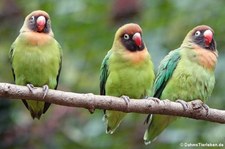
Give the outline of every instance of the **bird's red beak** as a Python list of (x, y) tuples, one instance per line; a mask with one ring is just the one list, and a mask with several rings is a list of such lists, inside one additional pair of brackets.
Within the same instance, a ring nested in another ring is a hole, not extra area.
[(134, 34), (132, 39), (134, 40), (135, 44), (139, 47), (141, 47), (142, 43), (142, 41), (141, 34), (137, 32), (137, 33)]
[(213, 38), (213, 34), (211, 30), (206, 30), (203, 35), (204, 35), (204, 38), (206, 46), (210, 46), (210, 42), (211, 43)]
[(40, 33), (44, 28), (46, 23), (46, 20), (44, 16), (39, 16), (36, 21), (37, 25), (37, 29)]

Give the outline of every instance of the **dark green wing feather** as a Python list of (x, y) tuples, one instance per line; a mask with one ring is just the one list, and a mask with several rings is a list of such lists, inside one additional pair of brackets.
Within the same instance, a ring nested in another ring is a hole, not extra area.
[(12, 64), (13, 58), (14, 46), (14, 42), (11, 46), (9, 53), (9, 59), (11, 66), (13, 77), (15, 82), (15, 75), (14, 70)]
[(60, 51), (60, 55), (59, 68), (56, 80), (57, 80), (57, 83), (54, 89), (57, 89), (58, 85), (59, 79), (60, 74), (62, 65), (62, 57), (63, 53), (62, 55), (62, 49), (60, 45), (58, 43), (58, 47)]
[(173, 73), (178, 63), (181, 58), (179, 51), (179, 49), (175, 49), (177, 50), (172, 51), (164, 58), (160, 64), (158, 72), (156, 76), (156, 79), (154, 83), (153, 90), (153, 97), (155, 97), (160, 98), (163, 91), (167, 83), (172, 76)]
[(105, 87), (106, 82), (108, 77), (108, 72), (109, 74), (108, 69), (108, 63), (110, 56), (112, 52), (110, 51), (109, 51), (103, 60), (102, 65), (101, 63), (100, 74), (100, 95), (104, 95), (106, 94)]
[[(157, 74), (156, 77), (153, 87), (153, 97), (160, 98), (163, 91), (167, 83), (172, 76), (173, 73), (178, 63), (181, 58), (179, 51), (179, 49), (177, 49), (172, 51), (160, 62), (159, 69)], [(144, 123), (146, 124), (149, 123), (149, 122), (151, 118), (151, 114), (149, 114), (146, 119)]]
[[(14, 46), (14, 42), (11, 46), (9, 53), (9, 59), (11, 66), (13, 76), (14, 80), (14, 83), (16, 81), (15, 78), (16, 80), (15, 75), (14, 69), (12, 64), (13, 62), (13, 58)], [(28, 105), (26, 101), (27, 100), (22, 99), (22, 101), (27, 109), (29, 110)]]
[[(57, 83), (54, 89), (57, 89), (58, 85), (59, 79), (60, 74), (62, 65), (62, 57), (63, 53), (62, 55), (62, 49), (59, 43), (58, 46), (58, 47), (60, 51), (60, 55), (59, 68), (56, 80), (57, 82)], [(52, 103), (45, 102), (43, 112), (44, 113), (47, 111), (51, 104)]]

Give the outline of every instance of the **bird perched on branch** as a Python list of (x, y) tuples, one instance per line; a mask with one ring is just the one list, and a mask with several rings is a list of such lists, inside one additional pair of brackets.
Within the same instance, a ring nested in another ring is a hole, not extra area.
[[(216, 66), (217, 60), (218, 55), (216, 47), (216, 42), (214, 38), (214, 33), (213, 29), (206, 25), (202, 25), (196, 27), (189, 32), (186, 36), (183, 42), (179, 48), (170, 52), (161, 62), (159, 68), (153, 87), (153, 96), (162, 99), (169, 99), (174, 101), (180, 99), (184, 99), (187, 101), (198, 99), (205, 101), (209, 98), (213, 90), (215, 82), (214, 71)], [(144, 140), (147, 145), (152, 141), (172, 122), (177, 118), (173, 116), (157, 115), (150, 116), (149, 115), (145, 122), (149, 122), (149, 126), (144, 135)], [(179, 101), (182, 104), (185, 110), (185, 101)], [(207, 110), (207, 108), (203, 103), (203, 107)]]
[[(144, 43), (142, 36), (142, 30), (140, 26), (136, 24), (131, 23), (124, 25), (117, 30), (111, 50), (109, 50), (103, 61), (101, 66), (100, 81), (100, 95), (108, 95), (120, 97), (122, 96), (127, 103), (130, 98), (127, 97), (139, 99), (151, 94), (153, 83), (155, 77), (153, 69), (153, 64), (149, 53)], [(104, 119), (106, 123), (106, 133), (112, 134), (120, 124), (126, 113), (115, 111), (104, 111)]]
[[(58, 42), (54, 39), (54, 35), (51, 28), (51, 23), (49, 15), (44, 11), (38, 10), (32, 12), (26, 17), (23, 25), (18, 36), (11, 46), (10, 53), (10, 58), (14, 79), (16, 84), (21, 85), (27, 85), (30, 91), (33, 93), (34, 87), (43, 87), (43, 98), (45, 97), (48, 91), (48, 88), (55, 89), (57, 88), (59, 76), (61, 68), (62, 60), (62, 51), (61, 47)], [(38, 101), (28, 100), (21, 99), (29, 111), (33, 118), (40, 118), (42, 114), (46, 112), (50, 105), (50, 103)]]

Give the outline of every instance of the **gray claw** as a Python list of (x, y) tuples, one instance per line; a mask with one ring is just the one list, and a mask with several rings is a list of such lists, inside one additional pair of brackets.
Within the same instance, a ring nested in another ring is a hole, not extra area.
[(159, 104), (161, 100), (157, 98), (152, 98), (153, 101)]
[(155, 102), (159, 104), (161, 100), (157, 98), (153, 97), (145, 97), (145, 99), (149, 100), (153, 100)]
[(182, 105), (182, 106), (185, 112), (188, 108), (188, 106), (187, 102), (186, 102), (183, 100), (178, 99), (178, 100), (175, 101), (179, 103)]
[(209, 109), (208, 105), (206, 105), (203, 101), (199, 100), (194, 100), (196, 101), (192, 101), (192, 105), (194, 110), (202, 109), (202, 108), (206, 110), (206, 115), (207, 117), (209, 113)]
[(43, 100), (45, 98), (47, 94), (49, 89), (48, 85), (44, 85), (43, 87), (43, 91), (44, 95), (43, 96)]
[(33, 84), (27, 84), (26, 86), (28, 87), (29, 91), (33, 93), (34, 88)]
[(206, 116), (208, 116), (209, 112), (209, 106), (204, 103), (203, 102), (202, 106), (206, 111)]
[(130, 98), (128, 96), (122, 95), (121, 98), (125, 101), (126, 105), (128, 105), (130, 101)]

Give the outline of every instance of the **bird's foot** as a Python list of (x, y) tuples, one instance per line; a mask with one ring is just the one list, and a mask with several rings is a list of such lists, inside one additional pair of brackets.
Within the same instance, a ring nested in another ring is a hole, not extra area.
[(206, 111), (206, 116), (208, 116), (209, 112), (209, 106), (207, 104), (203, 103), (202, 106)]
[(146, 95), (145, 99), (150, 100), (152, 100), (158, 104), (159, 104), (161, 100), (157, 98), (153, 97), (147, 97)]
[(128, 105), (130, 101), (130, 98), (128, 96), (122, 95), (121, 98), (125, 101), (126, 105)]
[(161, 100), (157, 98), (152, 98), (153, 101), (159, 104)]
[(28, 87), (29, 91), (33, 93), (34, 88), (33, 84), (27, 84), (26, 86)]
[(185, 112), (188, 108), (188, 105), (186, 101), (178, 99), (178, 100), (175, 101), (179, 103), (182, 105), (182, 106)]
[(202, 108), (206, 110), (206, 116), (208, 116), (209, 112), (209, 106), (205, 104), (205, 103), (200, 100), (196, 100), (192, 102), (193, 109), (195, 110), (202, 109)]
[(43, 91), (44, 94), (42, 98), (44, 99), (46, 96), (49, 90), (49, 89), (48, 85), (45, 85), (42, 87)]

